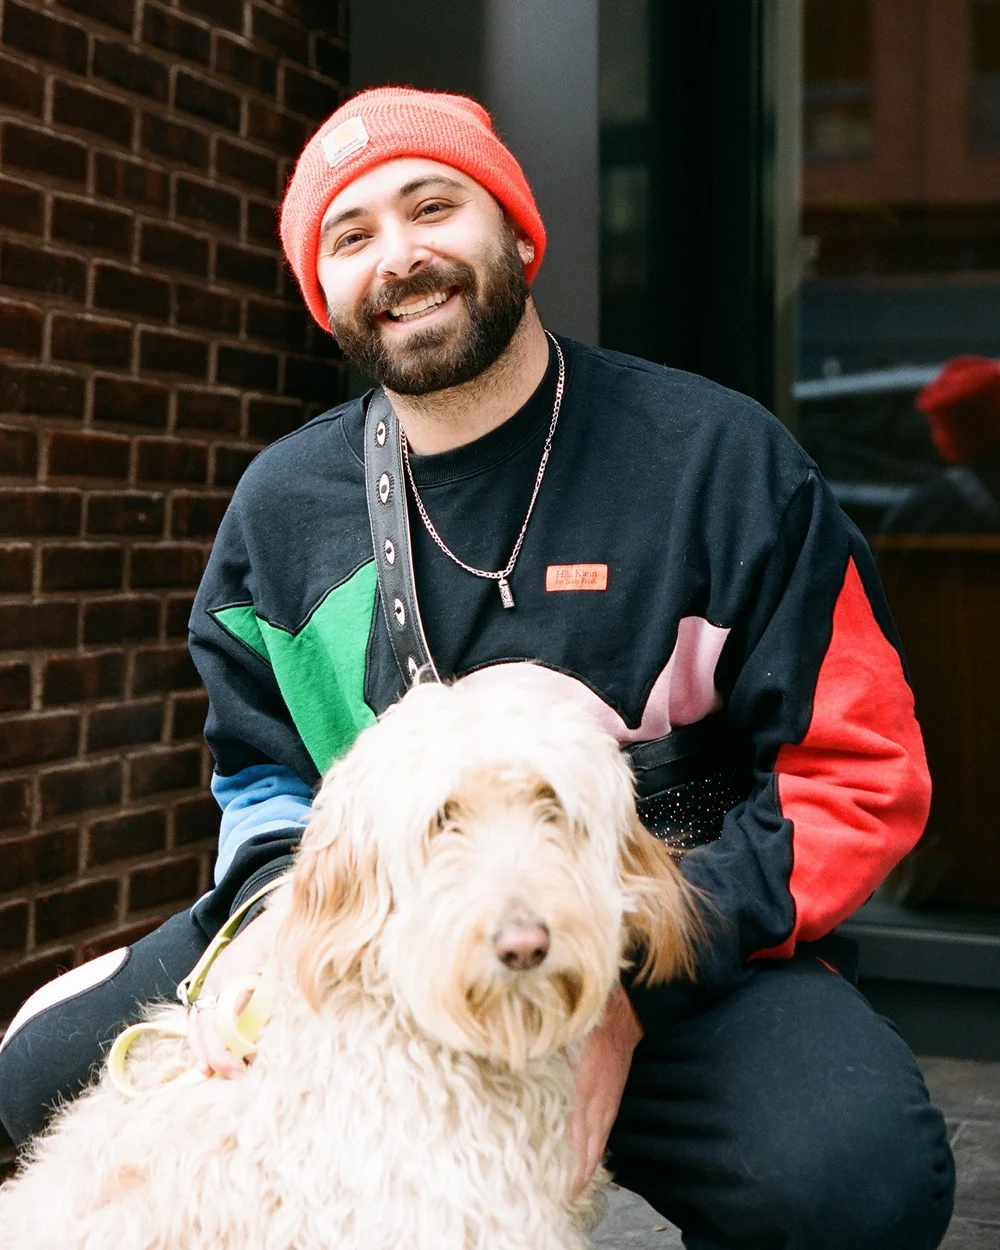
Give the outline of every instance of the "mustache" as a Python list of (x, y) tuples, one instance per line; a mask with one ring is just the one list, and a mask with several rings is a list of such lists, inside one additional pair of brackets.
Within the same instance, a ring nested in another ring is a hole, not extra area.
[(378, 290), (362, 300), (359, 311), (363, 317), (371, 320), (393, 307), (411, 300), (432, 294), (438, 291), (456, 287), (461, 291), (474, 291), (476, 286), (475, 274), (471, 267), (460, 263), (445, 266), (436, 266), (431, 269), (423, 270), (409, 278), (387, 280)]

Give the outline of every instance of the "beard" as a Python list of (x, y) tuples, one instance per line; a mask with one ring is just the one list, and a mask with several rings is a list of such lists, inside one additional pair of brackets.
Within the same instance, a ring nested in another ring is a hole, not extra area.
[[(505, 228), (495, 251), (483, 263), (481, 280), (471, 266), (460, 262), (440, 262), (407, 279), (390, 280), (361, 301), (353, 315), (341, 314), (330, 304), (327, 309), (330, 327), (343, 353), (368, 377), (394, 393), (418, 396), (460, 385), (480, 375), (499, 358), (510, 342), (523, 317), (529, 293), (523, 265), (512, 231)], [(381, 316), (388, 308), (445, 290), (466, 303), (466, 325), (454, 342), (454, 326), (416, 330), (400, 343), (387, 342), (383, 334)]]

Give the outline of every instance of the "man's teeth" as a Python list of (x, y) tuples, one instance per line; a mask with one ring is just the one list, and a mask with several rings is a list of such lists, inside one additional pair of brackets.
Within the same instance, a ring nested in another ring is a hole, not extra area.
[(392, 307), (388, 311), (390, 316), (397, 320), (410, 320), (443, 303), (449, 298), (449, 292), (441, 291), (420, 299)]

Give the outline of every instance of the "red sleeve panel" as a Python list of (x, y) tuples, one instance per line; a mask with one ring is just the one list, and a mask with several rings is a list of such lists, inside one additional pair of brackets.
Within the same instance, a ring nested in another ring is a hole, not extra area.
[(780, 747), (775, 766), (781, 812), (793, 825), (790, 888), (796, 915), (793, 931), (782, 944), (754, 957), (784, 958), (792, 955), (796, 941), (819, 939), (858, 908), (888, 872), (917, 842), (926, 822), (930, 797), (930, 781), (921, 734), (913, 713), (913, 699), (899, 655), (877, 624), (854, 560), (850, 558), (835, 608), (830, 644), (820, 668), (809, 727), (801, 742)]

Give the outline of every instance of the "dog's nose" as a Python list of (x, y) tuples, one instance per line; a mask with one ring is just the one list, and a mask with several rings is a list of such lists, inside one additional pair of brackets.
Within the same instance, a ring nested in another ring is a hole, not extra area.
[(511, 921), (502, 925), (492, 938), (498, 959), (511, 971), (526, 971), (534, 968), (543, 962), (549, 950), (550, 938), (548, 927), (541, 923), (530, 923)]

